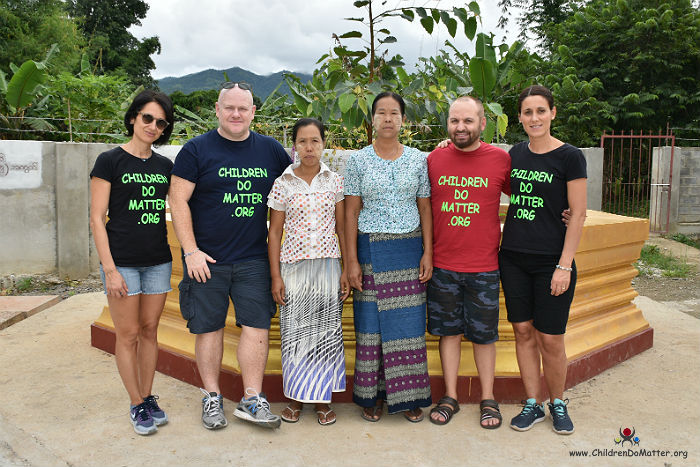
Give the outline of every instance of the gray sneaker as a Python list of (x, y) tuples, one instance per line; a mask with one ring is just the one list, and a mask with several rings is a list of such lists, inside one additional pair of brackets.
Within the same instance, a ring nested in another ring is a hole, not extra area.
[(224, 413), (223, 406), (223, 399), (222, 394), (210, 393), (200, 387), (201, 392), (206, 396), (202, 400), (202, 421), (205, 428), (212, 430), (219, 429), (227, 426), (227, 420)]
[(268, 428), (279, 428), (281, 424), (281, 418), (271, 413), (269, 404), (263, 392), (258, 394), (252, 387), (245, 390), (245, 396), (240, 402), (237, 408), (234, 412), (234, 416), (243, 420)]

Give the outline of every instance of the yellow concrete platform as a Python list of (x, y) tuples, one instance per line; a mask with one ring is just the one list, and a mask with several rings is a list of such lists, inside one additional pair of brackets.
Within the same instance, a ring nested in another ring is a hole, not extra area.
[[(578, 269), (578, 280), (566, 335), (568, 361), (583, 363), (569, 370), (568, 386), (587, 378), (651, 346), (651, 330), (641, 311), (631, 302), (637, 295), (630, 283), (637, 273), (632, 264), (638, 259), (642, 246), (648, 235), (648, 220), (588, 210), (581, 241), (575, 257)], [(159, 342), (161, 349), (174, 358), (168, 366), (174, 376), (184, 372), (173, 367), (178, 357), (190, 361), (184, 373), (192, 372), (194, 356), (194, 336), (189, 333), (179, 311), (177, 286), (182, 275), (181, 252), (172, 225), (168, 223), (168, 235), (174, 259), (172, 282), (173, 291), (169, 293), (159, 329)], [(496, 377), (519, 379), (512, 326), (508, 323), (505, 305), (501, 293), (499, 332), (497, 347)], [(234, 353), (240, 336), (231, 306), (226, 326), (223, 369), (235, 375), (241, 372)], [(347, 373), (352, 376), (354, 367), (355, 341), (351, 299), (348, 299), (343, 310), (343, 327)], [(274, 317), (270, 334), (270, 351), (266, 375), (281, 377), (281, 367), (279, 321)], [(94, 325), (102, 334), (93, 332), (93, 344), (106, 350), (111, 346), (98, 342), (105, 339), (104, 331), (110, 332), (114, 328), (106, 306)], [(477, 373), (473, 359), (471, 343), (465, 341), (462, 346), (462, 357), (459, 373), (461, 377), (475, 377)], [(429, 372), (432, 377), (441, 375), (437, 338), (427, 334)], [(599, 353), (613, 348), (618, 343), (624, 343), (624, 348), (615, 350), (615, 355), (609, 358)], [(584, 360), (590, 355), (596, 355), (597, 359)]]

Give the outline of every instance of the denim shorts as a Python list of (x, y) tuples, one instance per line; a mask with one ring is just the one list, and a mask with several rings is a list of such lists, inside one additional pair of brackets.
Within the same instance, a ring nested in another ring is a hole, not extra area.
[(499, 270), (472, 273), (458, 272), (435, 267), (427, 288), (428, 332), (434, 335), (443, 336), (449, 336), (463, 334), (470, 341), (477, 344), (489, 344), (498, 341), (499, 302)]
[[(117, 270), (125, 281), (128, 289), (128, 296), (143, 294), (147, 295), (167, 293), (172, 290), (170, 282), (172, 267), (172, 262), (168, 262), (157, 265), (142, 267), (128, 267), (116, 266)], [(106, 295), (106, 280), (104, 270), (100, 263), (100, 272)]]
[(234, 264), (207, 264), (212, 277), (201, 283), (188, 277), (186, 264), (183, 260), (183, 280), (179, 283), (181, 316), (187, 321), (187, 326), (192, 334), (202, 334), (216, 331), (225, 327), (230, 299), (234, 306), (236, 325), (269, 330), (272, 316), (276, 313), (276, 307), (272, 297), (269, 263), (268, 259), (256, 259)]

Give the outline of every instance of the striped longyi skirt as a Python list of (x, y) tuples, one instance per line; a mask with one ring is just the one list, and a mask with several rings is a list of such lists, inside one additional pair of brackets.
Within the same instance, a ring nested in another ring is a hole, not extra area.
[(381, 398), (386, 400), (389, 414), (431, 405), (431, 396), (428, 372), (425, 334), (426, 320), (426, 285), (419, 282), (419, 264), (423, 252), (421, 231), (417, 230), (406, 234), (360, 233), (358, 237), (358, 257), (363, 273), (363, 292), (353, 291), (354, 320), (356, 335), (356, 351), (353, 396), (354, 402), (363, 407), (373, 407)]

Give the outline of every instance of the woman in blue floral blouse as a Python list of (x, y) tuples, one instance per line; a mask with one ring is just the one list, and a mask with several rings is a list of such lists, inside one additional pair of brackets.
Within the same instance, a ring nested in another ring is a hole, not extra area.
[(347, 254), (346, 263), (350, 285), (355, 289), (353, 298), (356, 347), (353, 400), (363, 408), (362, 417), (374, 423), (381, 418), (385, 399), (389, 413), (403, 412), (408, 421), (419, 422), (424, 418), (421, 408), (431, 404), (425, 336), (426, 316), (426, 284), (432, 276), (432, 223), (426, 155), (419, 150), (400, 144), (398, 136), (405, 119), (405, 103), (400, 96), (392, 92), (383, 92), (376, 97), (372, 105), (372, 120), (375, 136), (374, 143), (354, 153), (347, 162), (345, 185)]

